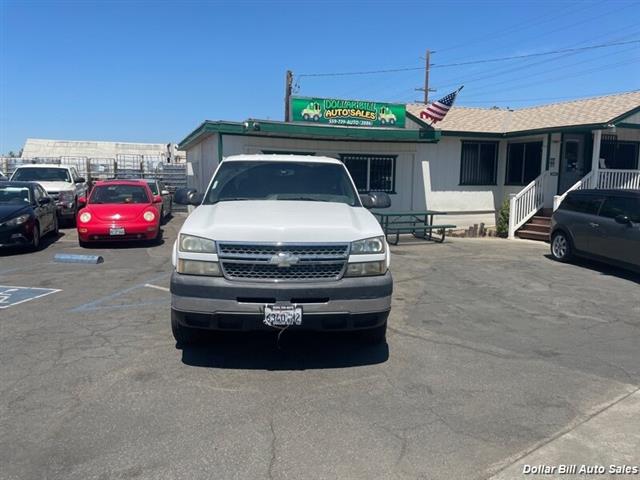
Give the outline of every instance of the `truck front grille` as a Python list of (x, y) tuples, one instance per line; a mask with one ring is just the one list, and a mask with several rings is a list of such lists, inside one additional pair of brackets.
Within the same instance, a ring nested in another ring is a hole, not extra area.
[(340, 279), (343, 274), (349, 254), (349, 244), (251, 244), (226, 242), (217, 244), (219, 259), (224, 276), (230, 280), (269, 281), (275, 282), (282, 281), (328, 281)]

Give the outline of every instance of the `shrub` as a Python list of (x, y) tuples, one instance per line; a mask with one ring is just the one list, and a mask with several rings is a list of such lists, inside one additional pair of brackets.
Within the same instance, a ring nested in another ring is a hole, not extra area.
[(509, 205), (510, 207), (509, 198), (503, 202), (503, 203), (499, 211), (496, 226), (496, 232), (497, 236), (505, 238), (508, 236), (509, 222)]

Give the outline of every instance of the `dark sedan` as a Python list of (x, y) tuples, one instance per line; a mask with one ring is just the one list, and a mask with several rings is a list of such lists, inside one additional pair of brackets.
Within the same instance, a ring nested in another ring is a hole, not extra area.
[(48, 234), (58, 235), (58, 223), (55, 204), (39, 184), (32, 182), (22, 182), (0, 181), (0, 247), (19, 246), (24, 246), (35, 250), (39, 249), (42, 237)]
[(640, 190), (577, 190), (569, 193), (553, 215), (551, 225), (551, 253), (554, 258), (561, 261), (569, 261), (573, 255), (591, 258), (634, 270), (640, 271)]

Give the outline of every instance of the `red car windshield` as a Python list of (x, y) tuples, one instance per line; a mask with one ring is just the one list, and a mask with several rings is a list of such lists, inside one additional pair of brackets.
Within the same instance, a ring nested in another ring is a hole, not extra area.
[(146, 190), (143, 186), (131, 185), (101, 185), (94, 188), (89, 200), (88, 204), (142, 204), (151, 202)]

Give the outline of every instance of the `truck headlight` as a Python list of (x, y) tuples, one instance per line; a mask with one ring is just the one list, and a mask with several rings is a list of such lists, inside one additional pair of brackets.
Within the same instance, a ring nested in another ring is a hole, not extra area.
[(212, 240), (190, 235), (181, 234), (179, 240), (179, 251), (186, 252), (209, 253), (216, 253), (216, 246), (214, 241)]
[(344, 276), (347, 277), (353, 277), (370, 276), (381, 275), (385, 274), (387, 270), (386, 261), (382, 259), (382, 261), (351, 263), (347, 264), (347, 269)]
[(202, 261), (198, 260), (178, 259), (176, 271), (181, 274), (189, 275), (212, 276), (220, 276), (221, 274), (219, 264), (218, 262)]
[(351, 254), (377, 254), (385, 252), (385, 242), (384, 237), (378, 236), (356, 241), (351, 243)]
[(71, 204), (73, 203), (75, 197), (75, 193), (71, 191), (60, 191), (58, 199), (58, 203)]
[(5, 221), (5, 225), (9, 227), (16, 226), (23, 224), (28, 221), (29, 217), (28, 213), (14, 218), (6, 222)]

